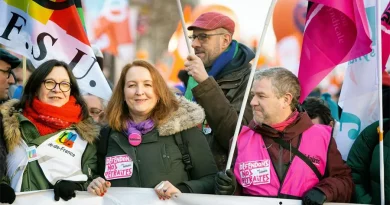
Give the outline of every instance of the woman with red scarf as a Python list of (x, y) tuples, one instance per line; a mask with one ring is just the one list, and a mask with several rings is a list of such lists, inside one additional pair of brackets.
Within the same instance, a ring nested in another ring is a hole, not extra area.
[(3, 104), (0, 108), (3, 119), (3, 132), (8, 151), (7, 172), (11, 186), (16, 192), (20, 192), (50, 189), (54, 189), (54, 197), (57, 202), (61, 198), (66, 201), (74, 197), (76, 190), (82, 191), (87, 189), (88, 181), (92, 179), (97, 167), (96, 148), (92, 145), (99, 133), (99, 128), (89, 117), (87, 107), (81, 96), (76, 80), (68, 64), (57, 60), (49, 60), (41, 65), (32, 74), (27, 83), (21, 100), (12, 100)]

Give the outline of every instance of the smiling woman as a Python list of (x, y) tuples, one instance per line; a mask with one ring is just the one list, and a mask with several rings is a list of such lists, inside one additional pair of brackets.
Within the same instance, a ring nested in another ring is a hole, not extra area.
[(68, 200), (75, 196), (75, 190), (86, 190), (88, 182), (96, 170), (96, 150), (93, 144), (99, 132), (99, 127), (95, 125), (89, 117), (87, 107), (80, 94), (76, 80), (67, 64), (61, 61), (49, 60), (37, 68), (31, 75), (26, 85), (20, 102), (13, 100), (4, 103), (0, 109), (3, 116), (4, 133), (9, 153), (8, 164), (8, 175), (11, 180), (11, 186), (17, 192), (51, 189), (54, 189), (55, 200), (63, 199)]
[(41, 102), (54, 106), (60, 107), (66, 104), (72, 97), (82, 108), (82, 117), (87, 118), (88, 114), (85, 103), (80, 95), (79, 87), (78, 87), (76, 79), (70, 69), (68, 64), (64, 62), (55, 60), (51, 60), (44, 63), (35, 71), (34, 71), (26, 85), (25, 88), (24, 94), (21, 99), (21, 106), (23, 107), (27, 104), (31, 104), (36, 96)]
[(160, 199), (167, 199), (178, 193), (184, 192), (201, 193), (213, 193), (214, 184), (214, 178), (217, 168), (205, 137), (197, 127), (203, 120), (205, 115), (203, 110), (200, 106), (181, 97), (176, 96), (171, 92), (163, 78), (156, 68), (146, 61), (137, 60), (130, 64), (126, 65), (123, 69), (119, 80), (106, 109), (108, 126), (101, 131), (98, 147), (98, 172), (100, 176), (91, 182), (88, 188), (90, 193), (102, 196), (111, 185), (117, 187), (137, 187), (154, 188)]
[[(51, 73), (47, 76), (45, 80), (43, 80), (43, 85), (40, 86), (40, 90), (38, 92), (38, 99), (43, 102), (54, 106), (60, 107), (69, 101), (70, 87), (71, 85), (69, 81), (70, 81), (65, 68), (60, 66), (55, 66), (57, 67), (53, 67), (53, 69)], [(61, 82), (57, 83), (56, 79)]]
[(126, 104), (128, 105), (130, 115), (134, 122), (138, 123), (144, 121), (149, 117), (150, 113), (156, 105), (159, 100), (153, 88), (153, 83), (152, 77), (148, 69), (144, 67), (140, 66), (134, 66), (127, 72), (126, 76), (126, 80), (124, 90)]

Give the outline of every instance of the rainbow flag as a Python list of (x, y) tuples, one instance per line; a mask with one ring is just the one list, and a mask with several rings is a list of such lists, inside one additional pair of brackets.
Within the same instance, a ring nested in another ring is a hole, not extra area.
[(108, 100), (112, 92), (96, 60), (83, 26), (74, 0), (0, 0), (0, 44), (4, 45), (9, 49), (26, 57), (37, 67), (44, 62), (50, 59), (57, 59), (65, 61), (71, 66), (72, 70), (78, 81), (79, 87), (84, 91)]

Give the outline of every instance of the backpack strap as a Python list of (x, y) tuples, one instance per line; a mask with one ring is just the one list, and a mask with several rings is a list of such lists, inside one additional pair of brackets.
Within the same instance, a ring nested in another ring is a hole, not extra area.
[(179, 132), (174, 135), (175, 139), (175, 141), (182, 155), (182, 160), (185, 166), (185, 170), (187, 173), (189, 180), (191, 179), (191, 175), (190, 172), (193, 167), (191, 160), (191, 156), (190, 156), (187, 144), (187, 143), (182, 142), (184, 141), (180, 132)]
[(290, 145), (286, 142), (280, 138), (272, 138), (275, 142), (283, 147), (283, 148), (291, 151), (292, 153), (298, 157), (310, 167), (316, 175), (320, 182), (322, 178), (323, 177), (317, 167), (313, 164), (311, 160), (307, 157), (295, 147), (293, 147), (292, 145), (291, 150), (290, 149)]
[(100, 177), (105, 178), (104, 176), (105, 166), (105, 158), (107, 154), (108, 144), (108, 140), (112, 129), (108, 126), (104, 127), (103, 127), (100, 132), (99, 139), (96, 144), (97, 150), (98, 173)]

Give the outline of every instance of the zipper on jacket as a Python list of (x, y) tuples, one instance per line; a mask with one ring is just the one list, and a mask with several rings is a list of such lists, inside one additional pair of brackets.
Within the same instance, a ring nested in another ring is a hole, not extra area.
[(278, 176), (280, 181), (282, 181), (282, 176), (284, 172), (283, 167), (283, 148), (280, 144), (279, 146), (279, 158), (278, 162), (279, 172)]
[[(294, 160), (295, 156), (296, 155), (291, 156), (291, 139), (290, 141), (290, 151), (289, 149), (290, 155), (290, 160), (286, 167), (286, 168), (280, 181), (280, 184), (278, 192), (278, 197), (282, 197), (281, 193), (282, 187), (283, 189), (284, 182), (293, 160)], [(301, 134), (299, 138), (298, 146), (299, 148), (301, 137), (302, 136)], [(279, 163), (281, 162), (282, 166), (283, 164), (283, 160), (284, 159), (280, 158)], [(285, 136), (284, 135), (283, 131), (281, 134), (281, 137)], [(283, 149), (282, 147), (281, 149)]]
[[(134, 163), (137, 163), (139, 166), (138, 161), (139, 163), (137, 152), (137, 148), (135, 147), (133, 147), (134, 149), (136, 160), (135, 158), (136, 162)], [(139, 187), (142, 187), (142, 183), (140, 175), (140, 171), (138, 169), (138, 174), (137, 172), (139, 183)], [(133, 174), (134, 172), (135, 164), (134, 166), (133, 164)]]
[(89, 165), (87, 165), (89, 178), (92, 179), (93, 179), (92, 173), (90, 168)]

